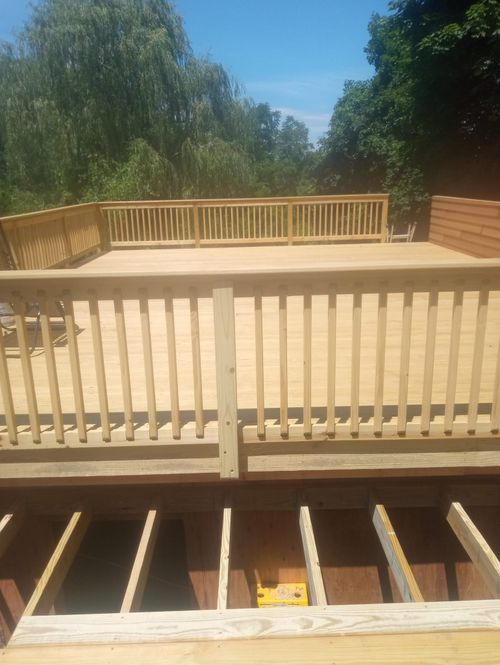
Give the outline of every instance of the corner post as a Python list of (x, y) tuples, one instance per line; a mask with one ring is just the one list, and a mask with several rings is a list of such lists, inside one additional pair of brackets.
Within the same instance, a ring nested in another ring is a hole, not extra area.
[(216, 373), (218, 420), (220, 463), (220, 472), (221, 478), (231, 479), (239, 477), (239, 453), (236, 366), (234, 296), (233, 285), (229, 283), (219, 283), (214, 286), (213, 293)]

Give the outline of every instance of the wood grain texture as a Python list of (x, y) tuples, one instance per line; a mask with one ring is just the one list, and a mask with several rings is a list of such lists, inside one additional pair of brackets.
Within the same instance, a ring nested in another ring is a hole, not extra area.
[(121, 609), (122, 613), (138, 612), (141, 606), (142, 600), (146, 585), (162, 516), (161, 508), (155, 507), (149, 510), (145, 521), (143, 530), (123, 599)]
[(299, 508), (299, 522), (308, 579), (308, 587), (311, 604), (322, 606), (327, 605), (327, 599), (320, 564), (309, 507), (303, 503)]
[(223, 610), (227, 609), (228, 599), (229, 575), (230, 565), (231, 532), (232, 512), (231, 499), (227, 498), (223, 509), (220, 551), (219, 576), (217, 599), (217, 610)]
[(500, 642), (499, 632), (472, 631), (461, 632), (432, 632), (420, 634), (377, 635), (291, 638), (275, 638), (267, 640), (255, 640), (143, 644), (81, 646), (30, 648), (11, 648), (1, 652), (1, 658), (6, 665), (46, 665), (56, 662), (70, 662), (75, 665), (135, 665), (142, 662), (151, 665), (162, 665), (166, 662), (185, 665), (206, 665), (215, 661), (220, 665), (280, 665), (284, 662), (293, 665), (352, 665), (439, 665), (443, 663), (453, 663), (457, 665), (497, 665)]
[(84, 510), (73, 514), (50, 559), (25, 610), (25, 615), (30, 616), (37, 613), (47, 614), (53, 605), (61, 586), (88, 528), (91, 516), (89, 511)]
[(164, 612), (22, 617), (11, 641), (11, 647), (115, 642), (113, 643), (213, 640), (264, 639), (270, 637), (315, 637), (347, 634), (424, 633), (434, 631), (484, 630), (485, 636), (500, 630), (500, 606), (498, 601), (481, 601), (425, 603), (408, 606), (403, 603), (352, 605), (298, 608), (292, 607), (227, 610), (201, 610), (177, 612)]
[(370, 499), (370, 511), (373, 523), (383, 549), (385, 553), (402, 597), (407, 602), (421, 602), (424, 600), (407, 559), (402, 549), (399, 541), (386, 510), (383, 504), (377, 503), (376, 499), (373, 495)]
[(444, 507), (446, 518), (449, 524), (471, 559), (485, 581), (489, 589), (495, 598), (500, 598), (500, 562), (487, 542), (467, 513), (463, 506), (458, 502), (452, 501), (448, 507)]

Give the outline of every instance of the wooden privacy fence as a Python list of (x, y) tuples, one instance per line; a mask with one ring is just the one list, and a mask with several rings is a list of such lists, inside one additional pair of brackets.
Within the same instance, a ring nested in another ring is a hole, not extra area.
[[(5, 418), (4, 445), (77, 445), (85, 442), (103, 446), (110, 441), (162, 441), (190, 445), (202, 440), (220, 446), (220, 467), (223, 477), (239, 476), (239, 457), (246, 443), (345, 440), (384, 437), (442, 437), (498, 434), (500, 423), (500, 260), (482, 260), (468, 264), (395, 266), (273, 273), (260, 270), (222, 275), (209, 268), (191, 275), (121, 273), (117, 275), (82, 273), (69, 270), (3, 273), (0, 277), (0, 300), (14, 303), (17, 331), (0, 337), (0, 380)], [(30, 355), (30, 332), (24, 317), (25, 303), (36, 300), (40, 305), (43, 349)], [(49, 318), (51, 301), (63, 301), (66, 335), (56, 337)]]
[(99, 208), (98, 204), (90, 203), (7, 217), (0, 219), (0, 229), (9, 249), (13, 266), (17, 269), (42, 269), (67, 265), (94, 250), (100, 249), (106, 245)]
[(386, 241), (387, 234), (388, 195), (369, 195), (247, 199), (193, 200), (101, 203), (102, 213), (107, 223), (112, 247), (117, 247), (141, 244), (165, 246), (189, 245), (197, 247), (207, 245), (310, 242), (367, 240)]

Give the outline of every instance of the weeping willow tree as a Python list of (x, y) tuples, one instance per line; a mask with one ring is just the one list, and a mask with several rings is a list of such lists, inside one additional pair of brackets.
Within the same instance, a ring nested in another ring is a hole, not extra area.
[[(238, 104), (236, 87), (221, 66), (193, 57), (181, 20), (169, 3), (162, 0), (44, 0), (35, 7), (31, 20), (14, 46), (3, 47), (0, 59), (0, 83), (2, 90), (0, 105), (0, 175), (4, 200), (9, 192), (10, 206), (18, 208), (68, 202), (101, 195), (183, 196), (184, 192), (210, 194), (213, 186), (218, 192), (227, 184), (231, 190), (233, 179), (241, 183), (242, 175), (250, 169), (248, 157), (237, 147), (235, 108)], [(219, 165), (229, 158), (229, 164), (215, 175), (208, 153)]]

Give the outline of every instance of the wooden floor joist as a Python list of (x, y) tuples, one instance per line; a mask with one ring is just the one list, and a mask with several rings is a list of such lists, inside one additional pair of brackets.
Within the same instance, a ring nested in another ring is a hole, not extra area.
[(495, 598), (500, 598), (500, 562), (485, 539), (467, 513), (463, 506), (459, 502), (451, 501), (444, 511), (448, 522), (459, 540), (484, 580), (490, 591)]
[(231, 500), (227, 498), (224, 506), (222, 519), (221, 540), (220, 556), (219, 575), (217, 599), (217, 610), (223, 610), (227, 609), (228, 601), (229, 577), (230, 563), (231, 532), (232, 512)]
[(121, 613), (136, 612), (140, 609), (145, 588), (153, 555), (162, 515), (160, 507), (155, 507), (150, 509), (147, 515), (140, 541), (125, 593), (121, 608)]
[(301, 504), (299, 511), (299, 523), (307, 571), (310, 600), (313, 605), (326, 606), (328, 603), (325, 589), (317, 550), (309, 507), (307, 504)]
[(21, 506), (17, 505), (4, 515), (0, 522), (0, 558), (1, 558), (15, 537), (23, 523), (25, 518), (25, 511)]
[(402, 597), (405, 602), (421, 602), (424, 600), (407, 559), (403, 551), (386, 510), (383, 504), (377, 502), (376, 498), (372, 494), (369, 506), (370, 512), (374, 526)]
[(85, 508), (80, 511), (74, 512), (53, 553), (25, 609), (24, 616), (30, 616), (36, 614), (46, 614), (50, 611), (83, 539), (90, 523), (91, 517), (90, 511)]

